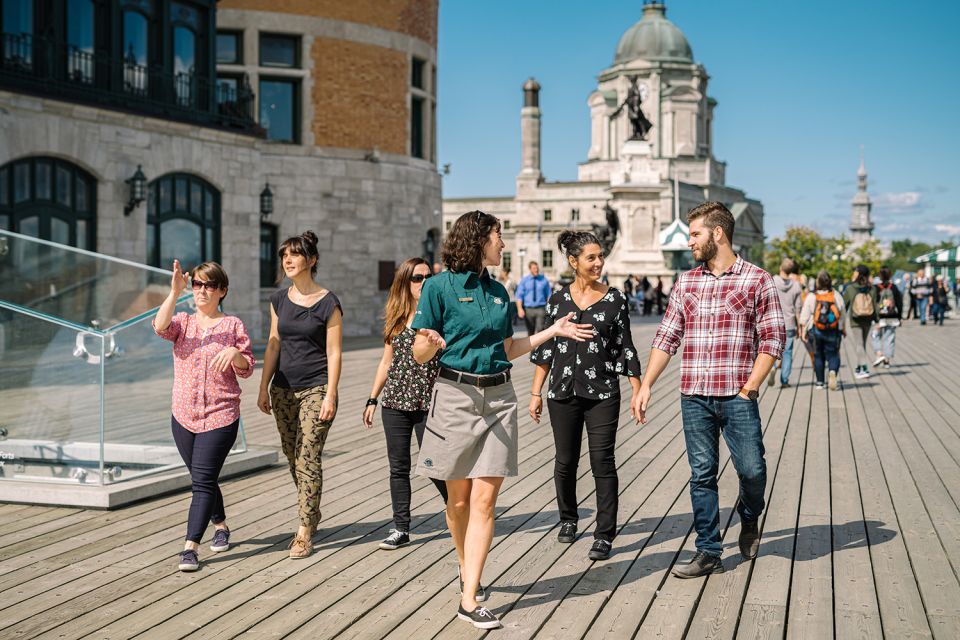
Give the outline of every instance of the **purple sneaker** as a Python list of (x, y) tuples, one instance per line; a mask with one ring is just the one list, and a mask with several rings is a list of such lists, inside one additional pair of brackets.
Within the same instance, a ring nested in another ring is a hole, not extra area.
[(199, 561), (197, 552), (192, 550), (183, 550), (179, 556), (179, 563), (178, 567), (180, 571), (187, 572), (197, 571), (199, 568)]
[(228, 550), (230, 545), (229, 544), (230, 531), (226, 529), (219, 529), (218, 527), (215, 531), (210, 547), (211, 551), (216, 552), (223, 552)]

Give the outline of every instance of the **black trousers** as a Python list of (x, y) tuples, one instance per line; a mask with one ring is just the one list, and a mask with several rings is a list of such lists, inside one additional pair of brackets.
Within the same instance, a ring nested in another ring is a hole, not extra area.
[[(427, 411), (404, 411), (383, 407), (381, 415), (384, 427), (390, 471), (390, 488), (395, 528), (408, 533), (410, 529), (410, 518), (411, 484), (410, 480), (411, 464), (410, 443), (411, 435), (415, 434), (418, 446), (422, 443)], [(447, 491), (445, 481), (432, 479), (445, 503), (447, 499)]]
[(171, 417), (172, 434), (178, 450), (191, 476), (193, 494), (189, 511), (186, 540), (197, 543), (201, 540), (209, 522), (216, 524), (222, 523), (226, 518), (223, 498), (218, 482), (218, 477), (226, 458), (238, 435), (239, 420), (227, 426), (200, 433), (193, 433), (181, 425), (172, 415)]
[(578, 461), (580, 456), (583, 429), (586, 425), (591, 470), (595, 481), (597, 501), (597, 521), (594, 538), (612, 542), (616, 534), (618, 503), (618, 479), (615, 458), (615, 447), (621, 397), (617, 394), (607, 400), (594, 400), (575, 396), (564, 400), (548, 399), (548, 407), (556, 448), (555, 471), (555, 482), (559, 512), (561, 522), (578, 522), (576, 489)]

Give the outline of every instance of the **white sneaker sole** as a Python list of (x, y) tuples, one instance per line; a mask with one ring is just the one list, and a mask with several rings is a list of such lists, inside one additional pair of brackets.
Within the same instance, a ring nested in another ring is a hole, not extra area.
[(199, 565), (189, 564), (179, 564), (178, 569), (183, 572), (193, 572), (199, 570)]
[(458, 612), (458, 618), (461, 620), (466, 621), (472, 624), (475, 628), (484, 629), (496, 629), (501, 627), (502, 625), (499, 620), (488, 622), (477, 622), (472, 620), (469, 616), (462, 614)]
[(229, 550), (230, 546), (228, 542), (228, 544), (224, 546), (214, 546), (212, 545), (209, 547), (211, 551), (216, 552), (223, 552)]
[(396, 545), (392, 545), (385, 542), (378, 543), (379, 549), (386, 550), (395, 550), (402, 547), (409, 545), (411, 543), (409, 541)]

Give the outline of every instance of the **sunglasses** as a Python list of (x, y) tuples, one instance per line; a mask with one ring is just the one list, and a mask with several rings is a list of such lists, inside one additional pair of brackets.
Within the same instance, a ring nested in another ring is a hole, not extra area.
[(432, 274), (415, 274), (410, 277), (411, 282), (416, 283), (421, 283), (432, 276)]
[(213, 281), (204, 281), (193, 279), (191, 283), (194, 290), (206, 289), (208, 291), (214, 291), (220, 288), (220, 283)]

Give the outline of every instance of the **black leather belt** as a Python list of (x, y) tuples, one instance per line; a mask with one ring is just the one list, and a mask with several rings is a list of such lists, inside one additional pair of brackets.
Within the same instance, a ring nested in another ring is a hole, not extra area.
[(441, 368), (439, 372), (439, 377), (459, 383), (466, 384), (480, 388), (486, 388), (500, 385), (510, 381), (511, 377), (509, 369), (500, 373), (487, 375), (476, 375), (464, 373), (446, 368)]

